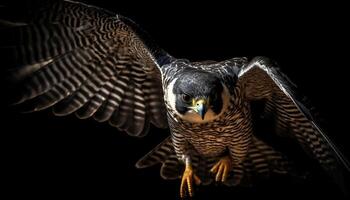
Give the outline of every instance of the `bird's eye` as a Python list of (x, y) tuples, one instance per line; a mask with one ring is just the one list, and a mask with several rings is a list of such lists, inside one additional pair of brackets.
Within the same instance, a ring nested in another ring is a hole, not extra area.
[(183, 101), (187, 103), (191, 101), (191, 99), (190, 95), (184, 94), (182, 94), (181, 97)]
[(212, 100), (215, 101), (218, 99), (218, 95), (216, 94), (214, 94)]

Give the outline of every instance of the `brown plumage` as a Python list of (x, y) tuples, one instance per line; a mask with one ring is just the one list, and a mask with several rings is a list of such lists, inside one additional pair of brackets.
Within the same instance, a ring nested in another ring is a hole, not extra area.
[[(185, 183), (190, 196), (192, 192), (191, 179), (200, 179), (204, 185), (220, 179), (227, 185), (250, 184), (256, 175), (268, 176), (272, 173), (289, 173), (293, 171), (293, 165), (286, 157), (264, 141), (254, 132), (250, 106), (252, 101), (263, 101), (264, 109), (262, 116), (271, 118), (277, 136), (287, 136), (297, 143), (331, 175), (342, 186), (341, 170), (350, 170), (346, 160), (315, 122), (311, 114), (294, 93), (293, 85), (267, 58), (259, 57), (249, 61), (245, 58), (235, 58), (220, 62), (209, 61), (192, 63), (186, 60), (177, 60), (155, 45), (143, 30), (127, 18), (96, 7), (66, 0), (46, 4), (24, 22), (1, 22), (12, 32), (18, 33), (18, 40), (14, 47), (16, 54), (16, 65), (11, 71), (11, 77), (20, 97), (15, 103), (22, 105), (26, 111), (39, 111), (53, 106), (54, 114), (62, 116), (74, 113), (81, 119), (92, 118), (100, 122), (109, 121), (111, 125), (133, 136), (145, 136), (151, 123), (160, 128), (170, 127), (171, 136), (140, 160), (136, 166), (142, 168), (162, 162), (161, 176), (166, 179), (182, 178), (181, 195), (184, 195)], [(216, 172), (215, 168), (221, 161), (227, 173)], [(178, 93), (186, 89), (192, 94)]]
[(147, 132), (150, 122), (161, 128), (167, 127), (159, 72), (156, 64), (153, 60), (153, 55), (164, 54), (161, 50), (153, 50), (144, 43), (141, 38), (143, 33), (138, 34), (132, 29), (137, 29), (136, 25), (128, 19), (118, 15), (114, 15), (102, 9), (68, 1), (58, 2), (48, 4), (24, 23), (15, 25), (11, 31), (15, 31), (20, 34), (19, 43), (16, 47), (18, 67), (12, 70), (13, 79), (20, 80), (24, 86), (21, 98), (16, 103), (26, 102), (28, 111), (38, 111), (53, 106), (54, 113), (60, 116), (75, 113), (80, 118), (87, 118), (91, 117), (101, 122), (106, 121), (131, 135), (142, 136)]

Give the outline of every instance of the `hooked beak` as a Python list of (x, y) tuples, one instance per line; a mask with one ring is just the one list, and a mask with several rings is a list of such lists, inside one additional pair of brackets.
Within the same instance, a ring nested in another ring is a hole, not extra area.
[(201, 116), (202, 120), (204, 120), (205, 115), (208, 109), (207, 110), (208, 106), (208, 100), (204, 98), (200, 98), (202, 99), (195, 100), (192, 102), (192, 106), (193, 110)]

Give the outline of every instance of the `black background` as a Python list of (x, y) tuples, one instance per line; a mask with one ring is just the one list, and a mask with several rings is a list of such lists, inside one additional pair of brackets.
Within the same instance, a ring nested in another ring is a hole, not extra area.
[[(249, 56), (263, 55), (274, 59), (285, 73), (299, 86), (299, 90), (308, 97), (319, 111), (324, 121), (323, 127), (348, 158), (349, 153), (348, 119), (349, 107), (347, 95), (348, 84), (349, 32), (346, 27), (349, 23), (347, 14), (341, 10), (343, 5), (287, 3), (264, 4), (231, 2), (226, 4), (218, 2), (205, 3), (201, 2), (190, 2), (169, 1), (141, 3), (134, 1), (85, 1), (131, 18), (147, 31), (158, 44), (175, 57), (193, 60), (221, 60), (239, 56)], [(102, 198), (109, 196), (114, 199), (133, 198), (149, 198), (178, 199), (179, 181), (163, 181), (159, 175), (159, 167), (139, 170), (134, 167), (136, 161), (168, 135), (168, 131), (152, 128), (149, 135), (142, 139), (131, 138), (104, 123), (100, 124), (92, 120), (79, 120), (73, 116), (63, 117), (54, 117), (49, 111), (27, 114), (22, 114), (3, 103), (1, 124), (2, 162), (2, 180), (8, 193), (13, 197), (21, 196), (50, 198), (59, 196), (64, 198), (75, 197), (95, 197)], [(311, 180), (297, 181), (284, 177), (266, 181), (252, 188), (227, 188), (222, 186), (198, 187), (196, 193), (196, 199), (222, 199), (226, 197), (234, 199), (265, 197), (270, 198), (332, 197), (341, 198), (340, 191), (321, 173), (317, 173)], [(23, 10), (31, 5), (31, 1), (9, 1)], [(7, 97), (16, 91), (9, 93), (3, 93), (2, 99), (6, 101)], [(4, 69), (8, 66), (4, 63), (0, 65)]]

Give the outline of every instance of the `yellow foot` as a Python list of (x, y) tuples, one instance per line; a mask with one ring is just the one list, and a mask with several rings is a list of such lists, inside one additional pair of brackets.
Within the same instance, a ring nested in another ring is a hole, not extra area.
[(188, 193), (188, 194), (191, 198), (193, 195), (193, 186), (192, 188), (193, 181), (194, 179), (195, 184), (198, 185), (202, 182), (201, 181), (198, 176), (193, 173), (193, 171), (192, 167), (188, 166), (187, 165), (183, 174), (180, 189), (180, 197), (183, 198), (185, 197), (187, 191)]
[(228, 176), (228, 175), (232, 168), (232, 161), (230, 157), (228, 156), (226, 156), (222, 158), (211, 168), (213, 169), (209, 170), (213, 173), (216, 173), (216, 177), (215, 179), (218, 183), (218, 181), (225, 182)]

